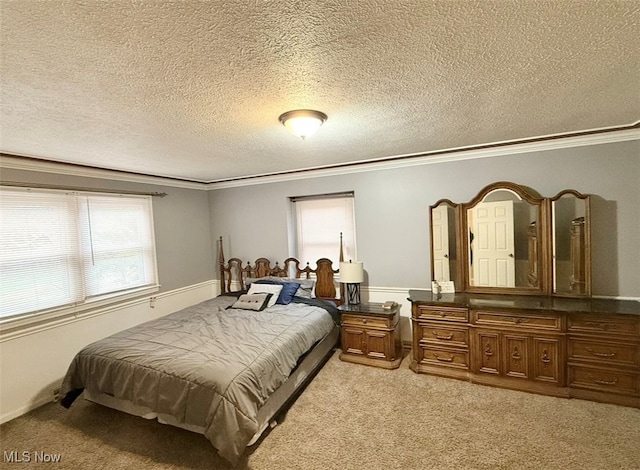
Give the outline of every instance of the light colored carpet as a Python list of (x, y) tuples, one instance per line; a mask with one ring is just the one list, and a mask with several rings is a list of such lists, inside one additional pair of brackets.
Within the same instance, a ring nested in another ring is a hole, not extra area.
[[(247, 451), (237, 468), (255, 470), (312, 469), (599, 469), (640, 469), (640, 410), (579, 400), (567, 400), (481, 386), (412, 372), (405, 357), (400, 369), (391, 371), (341, 362), (336, 352), (290, 409), (280, 424), (265, 435), (257, 445)], [(134, 469), (218, 469), (229, 468), (202, 436), (111, 410), (79, 399), (68, 411), (53, 402), (0, 427), (2, 453), (13, 450), (59, 454), (62, 460), (56, 464), (0, 464), (6, 468), (19, 468)]]

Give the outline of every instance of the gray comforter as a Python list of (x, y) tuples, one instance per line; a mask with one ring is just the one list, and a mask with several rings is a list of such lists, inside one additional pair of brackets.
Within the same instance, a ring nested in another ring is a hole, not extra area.
[(258, 431), (257, 412), (266, 399), (285, 381), (301, 356), (334, 328), (334, 321), (326, 309), (301, 303), (273, 306), (261, 312), (227, 308), (236, 298), (221, 296), (147, 323), (126, 330), (94, 343), (81, 350), (72, 361), (62, 385), (63, 406), (68, 407), (84, 388), (94, 393), (104, 393), (150, 409), (159, 414), (169, 414), (182, 423), (203, 427), (207, 438), (224, 458), (235, 463), (253, 436)]

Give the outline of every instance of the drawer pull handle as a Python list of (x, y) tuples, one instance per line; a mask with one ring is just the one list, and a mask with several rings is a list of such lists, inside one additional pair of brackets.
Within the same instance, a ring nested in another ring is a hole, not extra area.
[(616, 378), (611, 381), (600, 380), (596, 379), (590, 374), (588, 374), (588, 377), (595, 383), (601, 385), (614, 385), (618, 383), (618, 379)]
[(450, 340), (453, 338), (453, 334), (449, 334), (448, 336), (440, 336), (436, 330), (433, 330), (432, 332), (436, 339), (441, 340)]
[(541, 361), (546, 364), (548, 364), (551, 360), (549, 357), (547, 348), (546, 350), (545, 348), (541, 357)]
[(525, 318), (515, 317), (517, 318), (512, 319), (513, 322), (517, 324), (524, 323), (528, 322), (529, 320)]
[(605, 353), (600, 353), (593, 350), (592, 348), (588, 347), (585, 349), (594, 356), (599, 357), (608, 358), (612, 358), (616, 356), (616, 354), (615, 352)]
[(434, 354), (435, 359), (442, 362), (453, 362), (454, 358), (453, 354), (450, 358), (441, 357), (436, 354)]
[(490, 357), (494, 355), (490, 344), (487, 344), (485, 348), (485, 355), (488, 357)]
[(447, 312), (441, 311), (440, 314), (440, 316), (444, 318), (447, 314)]
[(521, 355), (517, 347), (516, 348), (515, 346), (514, 351), (511, 356), (515, 360), (520, 360), (522, 356)]
[(361, 320), (363, 324), (367, 324), (367, 319), (363, 319)]

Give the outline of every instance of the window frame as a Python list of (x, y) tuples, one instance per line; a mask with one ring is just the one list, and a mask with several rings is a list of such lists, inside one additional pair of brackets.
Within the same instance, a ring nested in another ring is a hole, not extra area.
[[(356, 225), (355, 202), (355, 191), (343, 191), (341, 192), (289, 197), (289, 207), (290, 207), (288, 220), (289, 246), (289, 252), (291, 256), (299, 260), (304, 265), (307, 261), (312, 265), (318, 260), (305, 260), (301, 259), (300, 242), (298, 235), (299, 225), (296, 202), (311, 201), (329, 199), (351, 199), (352, 203), (352, 219), (353, 227), (352, 250), (352, 255), (348, 256), (347, 242), (343, 239), (343, 245), (342, 253), (339, 253), (339, 247), (333, 255), (328, 253), (325, 257), (333, 261), (334, 265), (334, 269), (339, 269), (339, 258), (344, 255), (344, 259), (357, 259)], [(335, 242), (336, 246), (339, 246), (340, 239), (336, 238)]]
[[(119, 290), (112, 291), (97, 295), (91, 295), (83, 291), (83, 300), (31, 311), (9, 314), (0, 318), (0, 331), (3, 337), (16, 331), (37, 330), (86, 317), (111, 311), (115, 306), (121, 306), (125, 303), (158, 292), (160, 288), (158, 273), (158, 265), (155, 232), (154, 213), (152, 199), (153, 194), (127, 193), (55, 189), (36, 187), (18, 187), (7, 185), (0, 185), (0, 189), (4, 191), (22, 192), (31, 192), (36, 194), (51, 193), (63, 193), (74, 197), (76, 205), (79, 205), (79, 197), (105, 197), (148, 198), (148, 211), (144, 211), (148, 218), (149, 227), (148, 240), (151, 245), (150, 255), (153, 264), (150, 268), (151, 283)], [(78, 210), (75, 211), (73, 229), (80, 233), (82, 222)], [(82, 267), (74, 282), (84, 285), (86, 281)], [(82, 257), (82, 247), (77, 246), (77, 255)]]

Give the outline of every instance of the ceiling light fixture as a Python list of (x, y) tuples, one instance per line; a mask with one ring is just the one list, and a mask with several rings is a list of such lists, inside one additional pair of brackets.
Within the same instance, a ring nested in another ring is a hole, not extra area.
[(315, 133), (319, 128), (327, 119), (327, 115), (319, 111), (306, 109), (287, 111), (281, 115), (280, 114), (279, 120), (287, 129), (295, 135), (303, 139)]

